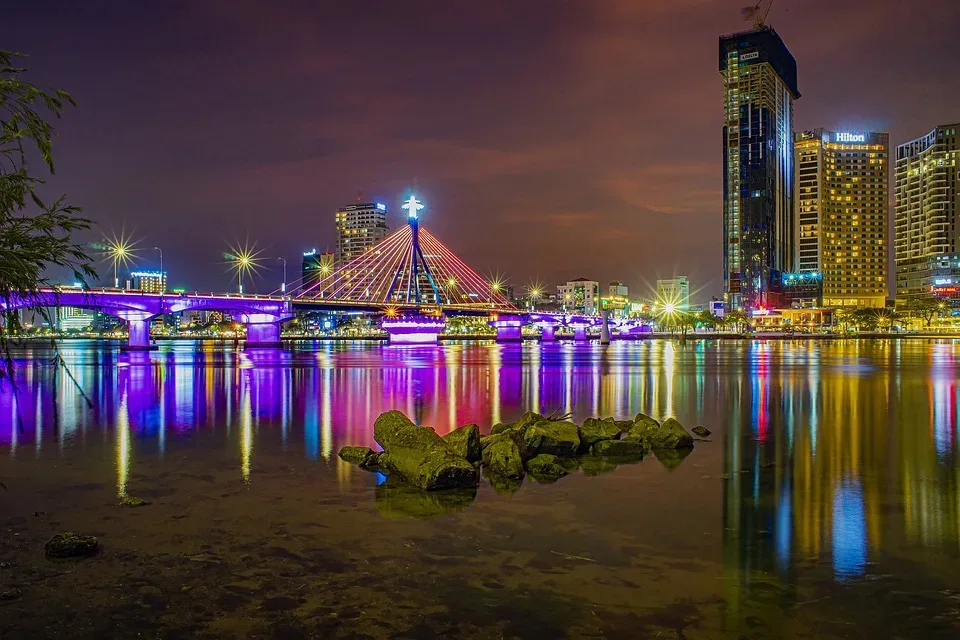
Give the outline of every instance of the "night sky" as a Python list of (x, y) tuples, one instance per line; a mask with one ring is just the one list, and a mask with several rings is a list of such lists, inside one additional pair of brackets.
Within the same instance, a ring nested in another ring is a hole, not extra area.
[[(739, 11), (749, 0), (442, 0), (73, 2), (5, 1), (0, 47), (28, 53), (32, 80), (71, 91), (79, 106), (60, 123), (54, 191), (65, 192), (98, 223), (97, 236), (127, 227), (145, 246), (161, 245), (172, 286), (225, 290), (232, 282), (220, 255), (230, 243), (250, 238), (269, 256), (285, 256), (297, 272), (302, 248), (334, 248), (334, 209), (363, 197), (389, 203), (392, 227), (401, 222), (399, 202), (413, 187), (427, 205), (422, 224), (483, 275), (498, 271), (519, 287), (533, 279), (549, 284), (578, 277), (624, 280), (635, 293), (657, 278), (688, 273), (698, 301), (721, 292), (722, 84), (717, 65), (718, 35), (748, 28)], [(776, 0), (769, 19), (798, 60), (801, 98), (796, 104), (796, 127), (888, 131), (893, 146), (960, 117), (960, 0)], [(256, 286), (266, 292), (281, 278), (276, 270)], [(146, 251), (140, 264), (156, 267), (156, 253)]]

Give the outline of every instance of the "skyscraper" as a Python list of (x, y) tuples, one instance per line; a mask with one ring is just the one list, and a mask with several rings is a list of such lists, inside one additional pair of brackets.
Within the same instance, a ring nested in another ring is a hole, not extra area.
[(657, 304), (670, 304), (679, 310), (688, 310), (690, 305), (689, 279), (682, 274), (670, 279), (658, 279), (656, 287)]
[[(826, 307), (862, 306), (884, 307), (888, 293), (889, 153), (889, 137), (887, 133), (835, 132), (818, 130), (798, 132), (795, 139), (796, 171), (796, 219), (797, 265), (800, 275), (820, 274), (818, 278), (809, 281), (818, 284), (818, 295)], [(784, 280), (802, 283), (809, 279), (789, 277)]]
[(339, 209), (336, 214), (337, 244), (336, 257), (338, 267), (361, 255), (386, 237), (389, 231), (387, 226), (386, 215), (387, 210), (384, 204), (371, 202), (345, 206)]
[(793, 101), (799, 98), (796, 61), (772, 27), (765, 27), (721, 37), (719, 43), (719, 69), (724, 81), (725, 123), (723, 133), (724, 173), (723, 185), (724, 287), (726, 303), (730, 308), (753, 308), (779, 305), (782, 288), (781, 273), (793, 269), (794, 230), (792, 198), (793, 186)]
[(304, 287), (309, 287), (316, 283), (320, 279), (333, 273), (334, 267), (334, 254), (329, 252), (319, 253), (316, 248), (303, 252), (302, 267), (302, 282)]
[(164, 293), (167, 288), (167, 279), (166, 272), (154, 271), (137, 271), (131, 273), (131, 284), (127, 287), (128, 289), (137, 290), (149, 293)]
[(895, 278), (897, 298), (938, 297), (949, 299), (954, 306), (960, 305), (960, 193), (958, 189), (958, 162), (960, 158), (960, 123), (938, 126), (926, 135), (898, 146), (895, 170)]

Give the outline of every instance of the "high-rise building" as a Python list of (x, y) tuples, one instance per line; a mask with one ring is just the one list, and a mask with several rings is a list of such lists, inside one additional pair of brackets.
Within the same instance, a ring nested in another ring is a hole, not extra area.
[(597, 312), (600, 300), (600, 287), (599, 282), (589, 280), (585, 278), (579, 278), (562, 285), (558, 285), (558, 296), (564, 310), (578, 312), (590, 315)]
[(154, 271), (138, 271), (130, 273), (131, 283), (128, 289), (137, 290), (149, 293), (162, 293), (166, 291), (167, 287), (167, 281), (166, 272)]
[(796, 216), (797, 272), (783, 275), (784, 288), (798, 295), (808, 294), (826, 307), (884, 307), (888, 293), (889, 153), (889, 136), (885, 133), (857, 132), (835, 132), (818, 129), (796, 133), (795, 144), (796, 168)]
[(960, 158), (960, 123), (937, 126), (929, 134), (897, 146), (895, 173), (895, 282), (897, 299), (925, 297), (948, 298), (955, 307), (960, 303), (960, 199), (958, 187), (958, 162)]
[(796, 62), (777, 33), (769, 26), (719, 38), (719, 67), (724, 83), (724, 101), (725, 117), (723, 135), (724, 171), (723, 188), (724, 288), (726, 304), (732, 308), (755, 308), (778, 305), (782, 290), (781, 273), (793, 269), (794, 228), (793, 219), (793, 101), (799, 98)]
[(687, 276), (680, 275), (670, 279), (657, 279), (656, 294), (658, 304), (671, 304), (680, 310), (687, 310), (690, 306), (690, 294), (689, 281)]
[(337, 245), (336, 252), (336, 265), (340, 266), (361, 255), (385, 238), (389, 231), (386, 219), (387, 209), (385, 204), (371, 202), (345, 206), (339, 209), (336, 214)]

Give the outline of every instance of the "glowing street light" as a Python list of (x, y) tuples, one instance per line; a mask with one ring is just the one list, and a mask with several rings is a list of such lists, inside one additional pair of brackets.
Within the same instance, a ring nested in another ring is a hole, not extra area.
[(118, 266), (128, 267), (135, 258), (137, 249), (136, 244), (123, 230), (119, 235), (114, 233), (109, 237), (104, 237), (102, 243), (92, 243), (90, 246), (100, 252), (104, 260), (112, 263), (114, 274), (114, 287), (119, 289)]
[(230, 262), (230, 269), (236, 273), (238, 281), (238, 292), (243, 295), (243, 278), (251, 274), (258, 274), (261, 266), (260, 255), (261, 251), (256, 250), (256, 246), (247, 244), (243, 246), (230, 247), (230, 251), (222, 255)]
[(530, 307), (531, 311), (535, 310), (535, 304), (543, 297), (544, 291), (543, 285), (539, 282), (534, 282), (527, 285), (527, 292), (530, 303)]

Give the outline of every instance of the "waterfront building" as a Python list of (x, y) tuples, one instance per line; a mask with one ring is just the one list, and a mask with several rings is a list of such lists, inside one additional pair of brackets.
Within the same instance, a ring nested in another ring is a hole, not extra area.
[(387, 208), (385, 204), (369, 202), (350, 205), (338, 209), (335, 216), (337, 237), (336, 258), (336, 266), (340, 266), (361, 255), (385, 238), (389, 231), (386, 218)]
[(796, 195), (796, 240), (797, 272), (782, 274), (786, 306), (809, 293), (807, 299), (816, 298), (816, 306), (839, 307), (884, 307), (888, 295), (889, 155), (889, 137), (887, 133), (867, 132), (836, 132), (818, 129), (796, 133), (795, 137)]
[(617, 280), (613, 280), (615, 281), (611, 281), (608, 287), (608, 295), (611, 296), (628, 297), (629, 293), (627, 285)]
[(926, 135), (898, 146), (896, 151), (895, 178), (895, 284), (897, 300), (941, 297), (949, 300), (954, 307), (958, 304), (960, 281), (960, 194), (958, 190), (958, 161), (960, 157), (960, 123), (938, 126)]
[(130, 273), (131, 279), (128, 289), (136, 290), (151, 293), (162, 293), (166, 291), (167, 287), (167, 277), (166, 272), (154, 271), (136, 271)]
[(656, 287), (656, 298), (658, 303), (667, 304), (673, 304), (677, 310), (687, 310), (690, 306), (690, 290), (688, 276), (680, 275), (670, 279), (658, 279)]
[(597, 312), (600, 299), (600, 287), (599, 282), (581, 278), (563, 284), (558, 286), (558, 298), (564, 311), (578, 312), (590, 315)]
[(57, 330), (62, 332), (75, 331), (82, 331), (91, 327), (94, 321), (95, 313), (84, 309), (72, 307), (58, 307), (50, 310), (56, 319), (56, 326)]
[(793, 190), (794, 170), (793, 101), (799, 98), (796, 61), (776, 32), (771, 27), (763, 26), (757, 29), (720, 37), (719, 68), (724, 84), (724, 112), (723, 144), (724, 166), (723, 189), (723, 256), (725, 300), (729, 308), (753, 308), (777, 306), (782, 292), (781, 273), (793, 269), (794, 231)]

